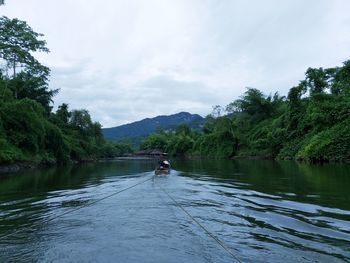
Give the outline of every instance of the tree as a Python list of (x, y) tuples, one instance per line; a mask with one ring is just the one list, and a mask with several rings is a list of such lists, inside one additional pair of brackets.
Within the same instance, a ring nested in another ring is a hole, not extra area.
[[(41, 34), (35, 32), (23, 21), (2, 16), (0, 20), (0, 128), (0, 162), (6, 162), (30, 160), (35, 162), (62, 163), (72, 160), (90, 160), (103, 155), (104, 151), (109, 151), (110, 147), (105, 146), (100, 124), (92, 121), (88, 111), (82, 110), (68, 111), (68, 104), (61, 104), (55, 114), (51, 112), (51, 106), (52, 98), (59, 90), (49, 90), (48, 79), (50, 71), (46, 66), (39, 63), (33, 56), (33, 52), (48, 52), (45, 40), (40, 40)], [(119, 154), (130, 150), (127, 146), (122, 145), (118, 148), (112, 149)]]
[(148, 149), (156, 149), (161, 151), (165, 151), (167, 149), (168, 143), (168, 138), (166, 134), (160, 133), (153, 133), (143, 140), (142, 144), (140, 148), (145, 150)]
[(222, 111), (223, 113), (225, 109), (223, 107), (219, 105), (216, 105), (212, 107), (212, 111), (211, 116), (215, 118), (220, 117), (222, 113)]
[(205, 118), (203, 129), (203, 132), (207, 134), (212, 133), (215, 127), (216, 119), (211, 115), (207, 115)]
[(350, 60), (348, 60), (343, 63), (343, 67), (338, 68), (335, 68), (333, 76), (333, 82), (331, 86), (331, 90), (332, 94), (339, 95), (345, 95), (349, 96), (350, 94)]
[(24, 99), (22, 100), (17, 100), (13, 102), (8, 102), (1, 105), (0, 110), (0, 116), (2, 121), (2, 125), (7, 136), (8, 141), (12, 144), (21, 149), (24, 149), (34, 154), (38, 152), (38, 150), (42, 148), (45, 137), (44, 110), (40, 104), (32, 100), (28, 99)]
[(239, 98), (241, 99), (236, 100), (225, 107), (228, 113), (235, 113), (237, 112), (246, 113), (254, 118), (254, 119), (259, 120), (270, 117), (273, 115), (276, 110), (276, 107), (280, 105), (284, 98), (279, 96), (276, 92), (273, 97), (270, 96), (266, 97), (260, 90), (252, 88), (248, 88), (244, 95)]
[(325, 89), (328, 88), (328, 80), (329, 76), (326, 71), (322, 68), (314, 69), (316, 68), (308, 68), (306, 72), (306, 83), (310, 91), (310, 95), (312, 95), (324, 93)]
[(301, 81), (298, 86), (293, 87), (289, 90), (288, 97), (289, 103), (291, 107), (296, 107), (300, 104), (301, 98), (306, 92), (307, 90), (306, 83), (305, 81)]
[[(41, 64), (30, 52), (49, 52), (49, 50), (46, 46), (46, 41), (38, 39), (44, 35), (33, 31), (33, 29), (25, 23), (27, 22), (16, 19), (10, 19), (3, 15), (0, 19), (0, 56), (6, 63), (6, 68), (13, 68), (12, 80), (17, 78), (16, 70), (17, 66), (22, 68), (21, 72), (28, 73), (21, 76), (21, 79), (25, 78), (27, 81), (29, 77), (34, 78), (34, 82), (46, 91), (48, 88), (48, 77), (50, 72), (49, 68)], [(13, 83), (13, 89), (15, 98), (17, 99), (19, 87)], [(49, 94), (49, 96), (53, 96), (55, 94)]]
[(89, 135), (90, 133), (90, 129), (92, 124), (91, 117), (88, 111), (84, 109), (82, 110), (73, 110), (71, 113), (70, 123), (73, 127), (77, 129), (84, 135)]
[(68, 111), (68, 104), (64, 103), (62, 105), (58, 106), (58, 108), (56, 112), (56, 116), (63, 125), (67, 125), (71, 116), (71, 112)]
[(33, 73), (45, 72), (49, 73), (49, 69), (40, 64), (33, 56), (30, 52), (49, 52), (49, 50), (46, 46), (46, 41), (37, 39), (44, 35), (33, 31), (33, 29), (24, 21), (18, 20), (17, 18), (13, 19), (10, 19), (5, 16), (0, 18), (0, 57), (6, 61), (9, 67), (13, 68), (13, 77), (17, 76), (16, 75), (16, 66), (22, 66)]
[(191, 130), (190, 126), (186, 123), (185, 123), (178, 125), (176, 128), (176, 134), (180, 135), (178, 134), (190, 135), (191, 131)]
[(17, 74), (16, 78), (9, 81), (9, 85), (10, 89), (14, 90), (16, 95), (17, 99), (28, 98), (34, 100), (38, 102), (45, 108), (47, 112), (51, 112), (52, 107), (49, 105), (53, 102), (52, 98), (58, 93), (58, 89), (53, 90), (49, 90), (48, 84), (46, 80), (39, 76), (34, 76), (29, 72), (23, 71)]

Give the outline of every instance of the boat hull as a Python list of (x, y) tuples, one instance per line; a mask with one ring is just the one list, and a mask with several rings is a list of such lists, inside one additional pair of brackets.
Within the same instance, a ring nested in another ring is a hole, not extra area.
[(162, 175), (166, 175), (170, 174), (170, 169), (156, 169), (155, 171), (155, 175), (160, 175), (158, 176)]

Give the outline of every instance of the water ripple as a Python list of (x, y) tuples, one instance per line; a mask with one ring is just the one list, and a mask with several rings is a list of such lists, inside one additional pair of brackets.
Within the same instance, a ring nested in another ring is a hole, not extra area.
[[(335, 191), (327, 192), (319, 187), (303, 191), (285, 184), (296, 179), (281, 172), (267, 183), (269, 177), (265, 173), (262, 179), (259, 172), (267, 167), (249, 172), (248, 167), (244, 171), (233, 170), (228, 173), (225, 169), (217, 171), (220, 176), (215, 176), (212, 168), (208, 173), (202, 169), (183, 172), (174, 170), (168, 177), (153, 177), (146, 163), (120, 162), (115, 164), (108, 164), (76, 169), (66, 177), (66, 184), (61, 181), (58, 187), (52, 187), (51, 181), (60, 177), (57, 173), (39, 175), (42, 181), (47, 177), (48, 187), (41, 186), (34, 191), (20, 191), (14, 187), (0, 197), (0, 261), (5, 262), (30, 261), (40, 262), (51, 261), (76, 261), (77, 257), (83, 261), (96, 261), (113, 262), (117, 259), (124, 262), (233, 262), (232, 257), (225, 251), (186, 214), (165, 195), (161, 188), (172, 195), (181, 206), (216, 237), (220, 240), (244, 262), (350, 262), (350, 210), (341, 195)], [(103, 198), (146, 179), (153, 179), (119, 195)], [(28, 177), (19, 177), (15, 183), (20, 186), (21, 180), (30, 185)], [(306, 183), (308, 174), (302, 177), (303, 183), (295, 184), (302, 188)], [(40, 180), (33, 178), (35, 187)], [(225, 179), (226, 174), (232, 177)], [(338, 203), (330, 202), (339, 199)]]

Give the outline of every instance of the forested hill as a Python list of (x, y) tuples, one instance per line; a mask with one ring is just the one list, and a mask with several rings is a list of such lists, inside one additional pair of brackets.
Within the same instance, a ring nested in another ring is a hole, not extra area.
[(193, 114), (186, 112), (181, 112), (176, 114), (170, 115), (163, 115), (152, 118), (147, 118), (142, 120), (127, 124), (115, 127), (102, 129), (102, 133), (106, 139), (120, 139), (142, 137), (146, 136), (154, 132), (158, 129), (167, 130), (175, 129), (178, 125), (185, 123), (189, 125), (190, 127), (195, 129), (200, 128), (204, 121), (204, 120), (201, 116), (197, 114)]

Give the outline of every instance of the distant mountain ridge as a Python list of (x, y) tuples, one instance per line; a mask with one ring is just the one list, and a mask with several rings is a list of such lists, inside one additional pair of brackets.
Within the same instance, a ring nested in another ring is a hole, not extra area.
[(140, 137), (145, 137), (150, 134), (156, 131), (157, 128), (161, 128), (165, 130), (172, 130), (176, 128), (179, 124), (186, 123), (193, 128), (199, 128), (203, 124), (204, 118), (197, 114), (193, 114), (186, 112), (180, 112), (180, 113), (169, 115), (162, 115), (152, 118), (147, 118), (142, 120), (119, 126), (108, 128), (103, 128), (102, 130), (103, 136), (107, 139), (128, 139)]

